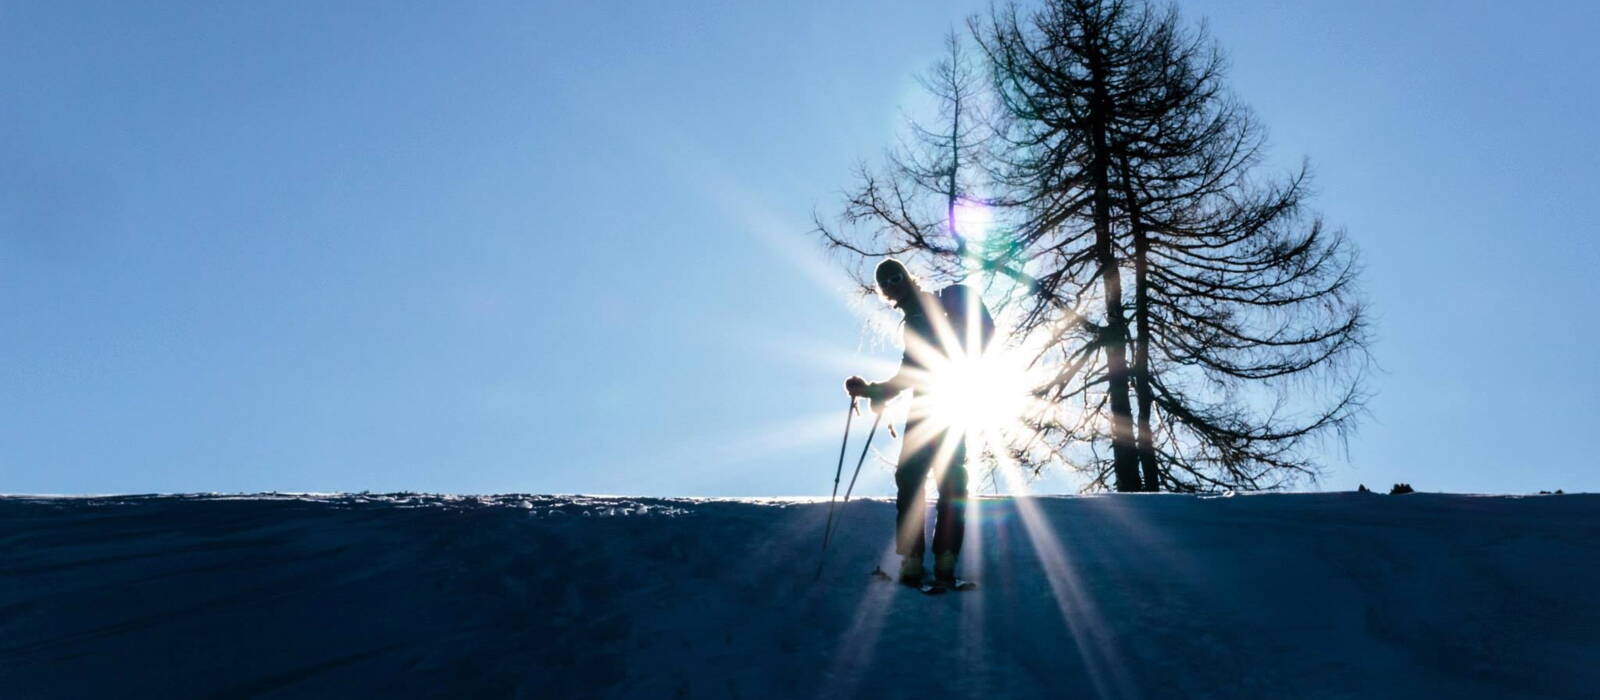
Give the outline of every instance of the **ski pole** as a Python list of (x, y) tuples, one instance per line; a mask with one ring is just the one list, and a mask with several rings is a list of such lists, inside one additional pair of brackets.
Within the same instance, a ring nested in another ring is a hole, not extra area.
[[(876, 431), (881, 421), (882, 411), (875, 411), (875, 419), (862, 450), (844, 499), (840, 505), (841, 510), (847, 504), (854, 487)], [(832, 505), (830, 501), (830, 520), (828, 528), (825, 532), (822, 555), (821, 555), (814, 580), (819, 580), (825, 563), (826, 552), (832, 529)]]
[(875, 433), (882, 417), (882, 412), (879, 411), (875, 413), (875, 419), (866, 442), (863, 446), (862, 451), (850, 483), (848, 487), (843, 501), (841, 504), (841, 509), (847, 504), (856, 482)]
[(847, 411), (847, 418), (844, 435), (841, 445), (832, 492), (830, 499), (828, 518), (821, 550), (826, 551), (834, 517), (834, 509), (837, 496), (837, 488), (839, 484), (852, 420), (854, 415), (858, 412), (856, 397), (851, 397), (849, 407)]

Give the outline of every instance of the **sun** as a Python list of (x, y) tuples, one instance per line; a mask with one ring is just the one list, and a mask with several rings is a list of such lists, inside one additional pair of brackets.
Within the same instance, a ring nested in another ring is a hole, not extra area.
[(972, 354), (964, 353), (958, 348), (930, 363), (919, 391), (926, 394), (913, 404), (920, 415), (912, 416), (927, 424), (929, 435), (945, 435), (948, 439), (963, 438), (981, 445), (1009, 441), (1024, 432), (1024, 418), (1034, 403), (1026, 358), (1020, 353), (1003, 348), (997, 343), (986, 351)]

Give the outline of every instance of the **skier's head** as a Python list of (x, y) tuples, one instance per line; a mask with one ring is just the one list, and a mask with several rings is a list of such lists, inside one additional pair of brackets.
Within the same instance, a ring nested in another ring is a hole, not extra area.
[(886, 299), (898, 306), (914, 296), (919, 289), (917, 282), (902, 263), (892, 258), (888, 258), (881, 262), (875, 270), (875, 278), (879, 292)]

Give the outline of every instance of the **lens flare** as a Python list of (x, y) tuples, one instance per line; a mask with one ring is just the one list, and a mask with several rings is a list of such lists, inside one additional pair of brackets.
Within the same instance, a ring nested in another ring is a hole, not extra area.
[(988, 206), (980, 202), (962, 198), (956, 201), (953, 212), (955, 232), (961, 236), (971, 240), (981, 240), (986, 238), (993, 225), (993, 214)]

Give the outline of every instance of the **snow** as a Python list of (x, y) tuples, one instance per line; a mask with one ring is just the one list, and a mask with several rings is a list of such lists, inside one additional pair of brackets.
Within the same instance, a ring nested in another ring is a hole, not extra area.
[(1297, 698), (1592, 697), (1600, 685), (1600, 495), (1497, 497), (1426, 494), (1391, 496), (1346, 493), (1253, 495), (1230, 498), (1143, 495), (977, 500), (982, 525), (969, 533), (963, 574), (982, 582), (978, 591), (931, 597), (867, 576), (876, 564), (892, 571), (890, 502), (861, 500), (845, 510), (821, 579), (812, 582), (827, 504), (810, 499), (713, 500), (529, 495), (299, 494), (0, 498), (0, 695), (7, 697), (803, 697), (1293, 697)]

